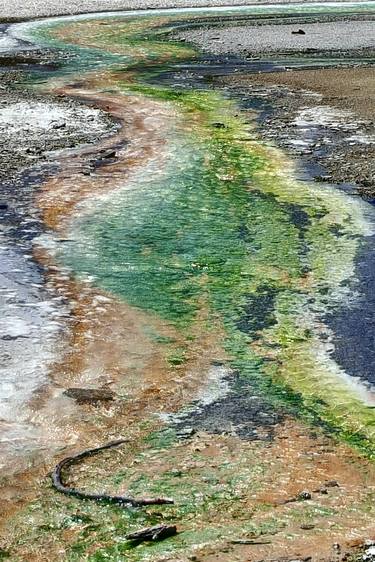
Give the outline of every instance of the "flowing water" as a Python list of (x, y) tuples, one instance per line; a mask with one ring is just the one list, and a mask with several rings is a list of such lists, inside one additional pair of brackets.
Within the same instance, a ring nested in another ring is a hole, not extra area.
[[(270, 407), (319, 423), (372, 456), (374, 449), (375, 396), (365, 381), (348, 375), (333, 359), (332, 333), (324, 321), (325, 315), (352, 305), (360, 296), (361, 287), (351, 288), (356, 279), (356, 259), (374, 230), (374, 211), (370, 205), (333, 187), (295, 180), (293, 164), (277, 149), (263, 144), (237, 103), (203, 82), (175, 83), (174, 70), (184, 65), (199, 68), (203, 58), (191, 46), (166, 40), (167, 32), (202, 15), (266, 14), (349, 12), (371, 10), (371, 2), (293, 6), (128, 12), (61, 18), (18, 24), (6, 29), (0, 45), (5, 50), (34, 46), (56, 50), (59, 67), (55, 72), (33, 72), (27, 81), (30, 86), (75, 97), (106, 107), (123, 123), (124, 139), (107, 159), (87, 153), (63, 155), (55, 179), (47, 179), (35, 196), (47, 230), (35, 240), (35, 252), (76, 281), (79, 291), (94, 291), (97, 304), (85, 313), (84, 345), (73, 336), (73, 352), (82, 353), (81, 360), (60, 366), (74, 385), (110, 384), (116, 372), (118, 391), (138, 386), (147, 366), (151, 380), (159, 381), (155, 364), (149, 362), (148, 346), (155, 346), (167, 375), (160, 388), (165, 388), (185, 370), (189, 381), (198, 378), (177, 405), (170, 397), (165, 403), (151, 403), (151, 412), (169, 421), (169, 414), (197, 399), (212, 375), (212, 361), (220, 355), (226, 379), (214, 387), (227, 391), (231, 373), (236, 373)], [(137, 319), (124, 337), (133, 343), (125, 361), (116, 333), (120, 320), (107, 318), (107, 302), (115, 303), (114, 314), (126, 306)], [(104, 323), (105, 334), (98, 335), (90, 323), (94, 316), (94, 326)], [(24, 330), (25, 322), (12, 325)], [(37, 360), (46, 365), (42, 353)]]

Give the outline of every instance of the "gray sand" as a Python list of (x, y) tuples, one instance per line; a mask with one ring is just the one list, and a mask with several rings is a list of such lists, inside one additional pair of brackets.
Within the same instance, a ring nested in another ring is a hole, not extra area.
[[(236, 26), (231, 28), (199, 29), (182, 32), (176, 36), (197, 45), (204, 50), (215, 54), (234, 53), (245, 50), (255, 52), (269, 52), (282, 50), (299, 51), (306, 49), (320, 49), (318, 50), (373, 48), (375, 44), (375, 21), (346, 21), (346, 22), (285, 25), (243, 26)], [(292, 34), (299, 29), (304, 30), (306, 35)]]
[[(293, 3), (297, 0), (189, 0), (0, 0), (0, 18), (6, 18), (17, 19), (80, 13), (113, 10), (146, 9), (180, 7), (191, 7), (240, 5)], [(308, 0), (299, 0), (301, 4)], [(345, 2), (351, 0), (342, 0)]]

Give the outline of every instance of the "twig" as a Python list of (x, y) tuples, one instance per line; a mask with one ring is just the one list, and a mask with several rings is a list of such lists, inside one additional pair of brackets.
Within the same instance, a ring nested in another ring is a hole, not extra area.
[(261, 540), (242, 539), (235, 539), (230, 541), (231, 544), (253, 545), (263, 545), (272, 544), (272, 542), (268, 540), (260, 541)]

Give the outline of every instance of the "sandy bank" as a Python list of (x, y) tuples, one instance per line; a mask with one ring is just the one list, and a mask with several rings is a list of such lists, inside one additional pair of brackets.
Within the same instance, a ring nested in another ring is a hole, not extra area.
[(325, 97), (325, 102), (345, 110), (353, 111), (360, 117), (366, 119), (373, 119), (374, 115), (375, 95), (375, 68), (371, 67), (353, 68), (307, 70), (292, 72), (283, 72), (246, 76), (236, 78), (235, 83), (239, 86), (251, 83), (255, 84), (270, 85), (277, 84), (304, 90), (311, 90)]
[(341, 21), (339, 22), (326, 22), (282, 25), (278, 24), (255, 26), (247, 25), (219, 28), (203, 28), (186, 31), (178, 35), (178, 36), (206, 51), (216, 54), (258, 53), (262, 54), (283, 51), (301, 52), (312, 49), (327, 50), (344, 50), (370, 48), (375, 47), (375, 21)]

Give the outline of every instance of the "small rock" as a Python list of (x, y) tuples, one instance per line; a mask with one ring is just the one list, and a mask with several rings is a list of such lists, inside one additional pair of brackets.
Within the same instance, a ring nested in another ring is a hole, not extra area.
[(57, 123), (53, 125), (53, 129), (57, 130), (60, 129), (66, 128), (66, 123), (64, 122), (62, 123)]
[(328, 491), (326, 487), (322, 486), (318, 488), (313, 490), (314, 493), (318, 493), (326, 495), (328, 494)]
[(191, 436), (195, 434), (196, 433), (195, 429), (191, 428), (192, 427), (188, 427), (186, 428), (182, 428), (177, 431), (177, 435), (182, 438)]
[(109, 149), (111, 150), (104, 150), (100, 152), (100, 159), (111, 159), (116, 157), (116, 152), (117, 151)]
[(98, 402), (107, 402), (115, 400), (115, 395), (112, 391), (104, 389), (93, 389), (75, 388), (71, 388), (64, 391), (63, 394), (68, 397), (73, 399), (79, 404), (92, 404)]
[(314, 177), (314, 181), (319, 182), (328, 182), (332, 180), (332, 175), (318, 175)]
[(303, 530), (311, 530), (315, 528), (315, 525), (313, 524), (303, 524), (299, 527)]
[(298, 500), (311, 500), (312, 498), (312, 496), (310, 492), (306, 491), (303, 491), (299, 493), (297, 497)]
[(371, 547), (366, 550), (364, 555), (363, 558), (366, 562), (374, 562), (375, 560), (375, 547)]
[(327, 488), (339, 487), (339, 483), (335, 480), (329, 480), (324, 483), (324, 486)]
[(226, 125), (224, 123), (220, 122), (216, 122), (212, 123), (212, 125), (213, 127), (218, 129), (222, 129), (226, 128)]
[(290, 32), (294, 35), (305, 35), (306, 33), (303, 29), (299, 29), (296, 31), (295, 31)]

